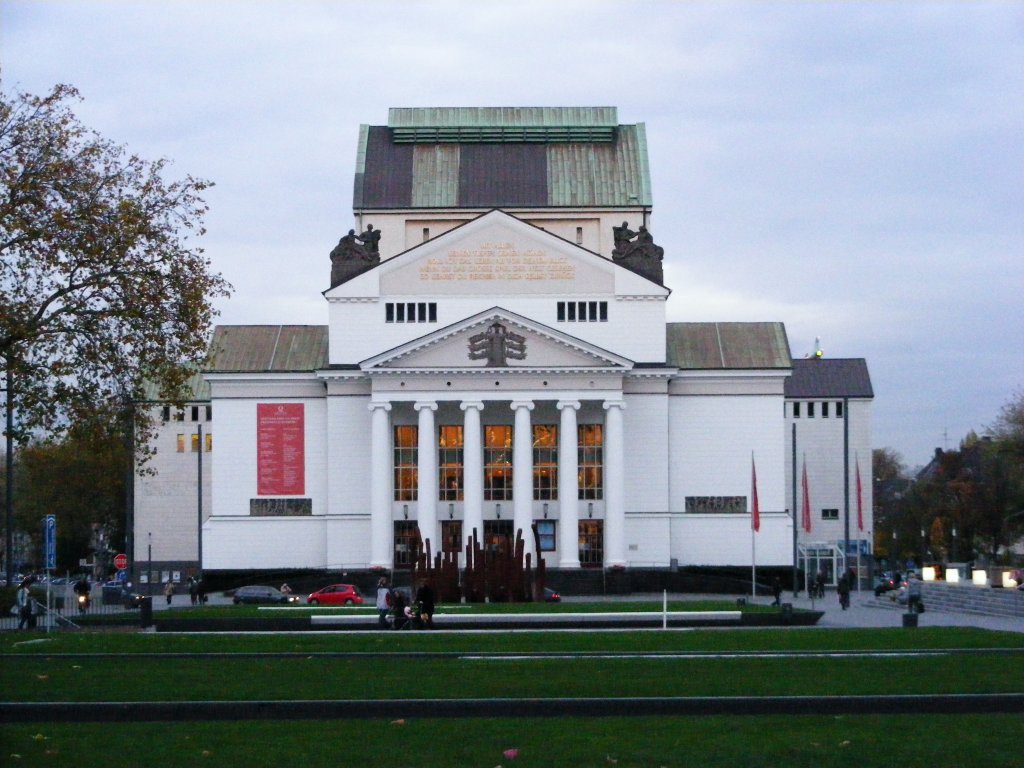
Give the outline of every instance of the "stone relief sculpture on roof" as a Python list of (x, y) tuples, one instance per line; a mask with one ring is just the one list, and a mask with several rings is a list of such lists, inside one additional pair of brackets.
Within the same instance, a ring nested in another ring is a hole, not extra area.
[(341, 238), (330, 254), (332, 264), (331, 279), (331, 288), (380, 263), (379, 244), (381, 233), (370, 224), (365, 231), (358, 235), (351, 228), (348, 233)]
[(622, 225), (613, 227), (614, 247), (612, 254), (613, 261), (663, 286), (663, 269), (662, 264), (664, 249), (654, 243), (653, 237), (645, 226), (640, 226), (638, 231), (634, 232), (629, 227), (625, 220)]

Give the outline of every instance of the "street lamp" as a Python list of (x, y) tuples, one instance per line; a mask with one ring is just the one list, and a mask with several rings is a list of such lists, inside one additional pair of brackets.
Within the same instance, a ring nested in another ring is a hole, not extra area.
[(147, 577), (147, 589), (146, 591), (147, 595), (152, 594), (152, 534), (147, 532), (148, 548)]

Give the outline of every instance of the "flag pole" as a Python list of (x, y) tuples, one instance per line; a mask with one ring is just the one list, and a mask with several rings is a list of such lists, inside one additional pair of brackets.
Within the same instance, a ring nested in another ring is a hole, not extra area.
[(756, 477), (756, 469), (753, 450), (751, 453), (752, 467), (751, 484), (752, 482), (751, 531), (752, 567), (752, 599), (756, 601), (756, 533), (759, 527), (759, 504), (757, 492)]

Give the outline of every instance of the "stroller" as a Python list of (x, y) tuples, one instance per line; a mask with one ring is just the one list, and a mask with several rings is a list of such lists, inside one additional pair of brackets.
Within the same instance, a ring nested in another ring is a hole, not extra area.
[(393, 598), (391, 614), (387, 617), (392, 629), (399, 630), (408, 630), (420, 628), (420, 606), (418, 602), (406, 603), (404, 596), (399, 592), (395, 592)]

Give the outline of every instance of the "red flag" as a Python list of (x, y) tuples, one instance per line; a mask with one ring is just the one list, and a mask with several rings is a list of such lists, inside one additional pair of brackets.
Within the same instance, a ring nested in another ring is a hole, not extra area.
[(862, 496), (862, 484), (859, 466), (859, 456), (856, 460), (856, 484), (857, 506), (857, 517), (858, 531), (864, 531)]
[(760, 523), (759, 502), (757, 488), (756, 467), (754, 463), (754, 459), (752, 454), (752, 502), (751, 513), (752, 527), (755, 532), (759, 531)]
[(809, 533), (812, 527), (808, 483), (806, 467), (806, 460), (804, 460), (803, 468), (802, 483), (803, 500), (802, 501), (802, 519), (804, 530)]

